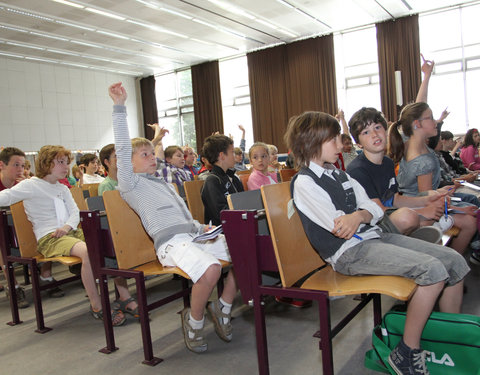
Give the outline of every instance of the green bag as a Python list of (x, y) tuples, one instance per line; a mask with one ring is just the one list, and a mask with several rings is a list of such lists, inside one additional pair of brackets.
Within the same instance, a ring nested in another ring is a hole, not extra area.
[[(480, 317), (471, 315), (433, 312), (429, 318), (422, 334), (421, 343), (421, 348), (432, 353), (427, 358), (427, 366), (431, 375), (480, 375)], [(395, 374), (388, 363), (388, 357), (392, 349), (396, 347), (403, 335), (406, 313), (398, 311), (389, 311), (385, 315), (380, 326), (375, 327), (372, 334), (373, 349), (367, 352), (365, 356), (365, 367), (381, 372)], [(381, 333), (380, 339), (376, 333)]]

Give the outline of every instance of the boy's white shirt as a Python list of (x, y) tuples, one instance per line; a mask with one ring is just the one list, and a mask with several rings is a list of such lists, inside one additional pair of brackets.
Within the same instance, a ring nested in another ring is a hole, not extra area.
[[(337, 217), (345, 215), (345, 212), (336, 209), (328, 193), (314, 182), (313, 179), (305, 175), (299, 175), (295, 182), (294, 196), (293, 196), (295, 204), (300, 211), (316, 224), (329, 231), (333, 230), (334, 224), (333, 220)], [(374, 202), (370, 200), (363, 187), (354, 179), (347, 174), (349, 182), (354, 191), (358, 209), (362, 209), (366, 210), (372, 214), (372, 218), (369, 224), (374, 227), (360, 234), (363, 240), (378, 238), (380, 237), (376, 232), (379, 228), (375, 225), (383, 216), (383, 210)], [(332, 173), (336, 169), (332, 164), (327, 164), (323, 167), (311, 161), (309, 168), (320, 178), (324, 173), (329, 177), (333, 179)], [(355, 245), (361, 240), (353, 237), (343, 244), (331, 258), (325, 260), (334, 266), (335, 262), (346, 250)], [(359, 229), (365, 225), (360, 224)]]

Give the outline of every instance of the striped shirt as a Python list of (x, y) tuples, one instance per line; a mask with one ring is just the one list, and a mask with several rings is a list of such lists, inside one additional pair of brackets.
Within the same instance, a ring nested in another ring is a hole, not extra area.
[(122, 197), (139, 216), (146, 231), (154, 239), (156, 248), (177, 234), (184, 233), (202, 233), (204, 226), (193, 219), (183, 200), (174, 190), (173, 186), (165, 182), (164, 178), (144, 173), (134, 173), (131, 161), (132, 150), (126, 117), (126, 106), (114, 105), (113, 110), (113, 125), (117, 163), (118, 189)]

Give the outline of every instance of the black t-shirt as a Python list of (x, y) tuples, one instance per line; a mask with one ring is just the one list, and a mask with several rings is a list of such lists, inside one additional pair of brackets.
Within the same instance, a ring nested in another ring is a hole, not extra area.
[(347, 173), (362, 185), (370, 199), (378, 198), (385, 207), (392, 207), (395, 194), (398, 192), (398, 185), (395, 174), (393, 161), (387, 157), (384, 156), (381, 166), (368, 161), (363, 152), (350, 163), (347, 169)]

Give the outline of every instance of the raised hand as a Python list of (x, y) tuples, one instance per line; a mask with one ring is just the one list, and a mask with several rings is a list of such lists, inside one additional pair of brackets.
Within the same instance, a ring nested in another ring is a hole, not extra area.
[(442, 122), (447, 118), (450, 113), (447, 109), (448, 107), (443, 110), (441, 115), (439, 119), (438, 118), (438, 122)]
[(167, 133), (169, 133), (169, 130), (164, 127), (160, 127), (158, 123), (154, 123), (156, 124), (147, 124), (147, 126), (148, 126), (154, 130), (154, 139), (151, 141), (156, 140), (157, 142), (162, 140)]
[(429, 76), (432, 74), (433, 70), (435, 64), (433, 60), (426, 60), (423, 55), (422, 53), (421, 56), (423, 63), (421, 69), (424, 74)]
[(108, 90), (109, 94), (109, 95), (112, 99), (115, 105), (124, 105), (127, 98), (127, 94), (125, 88), (123, 87), (121, 82), (119, 82), (111, 85)]

